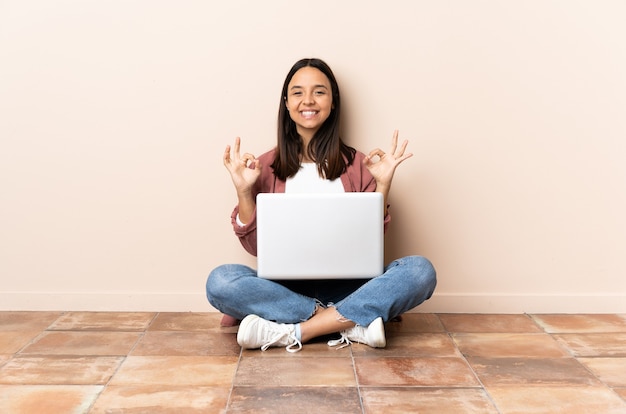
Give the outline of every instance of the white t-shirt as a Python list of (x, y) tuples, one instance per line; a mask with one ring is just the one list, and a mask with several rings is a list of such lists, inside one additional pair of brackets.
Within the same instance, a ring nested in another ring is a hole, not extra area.
[(316, 163), (302, 163), (300, 169), (295, 176), (288, 178), (286, 182), (285, 193), (340, 193), (345, 191), (340, 178), (333, 180), (328, 180), (319, 176)]

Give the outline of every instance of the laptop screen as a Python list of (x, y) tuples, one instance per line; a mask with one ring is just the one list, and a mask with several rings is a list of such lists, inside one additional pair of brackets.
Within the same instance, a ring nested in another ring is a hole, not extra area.
[(362, 193), (349, 192), (332, 194), (304, 194), (262, 193), (257, 196), (257, 254), (258, 276), (270, 279), (315, 279), (370, 278), (382, 274), (384, 257), (383, 204), (382, 194), (374, 192)]

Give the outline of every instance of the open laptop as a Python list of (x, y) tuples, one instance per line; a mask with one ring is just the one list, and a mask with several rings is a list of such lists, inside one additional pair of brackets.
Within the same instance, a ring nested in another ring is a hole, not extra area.
[(259, 277), (271, 279), (317, 279), (370, 278), (382, 275), (384, 264), (383, 198), (381, 193), (374, 192), (360, 193), (350, 193), (320, 194), (261, 193), (257, 197), (257, 269)]

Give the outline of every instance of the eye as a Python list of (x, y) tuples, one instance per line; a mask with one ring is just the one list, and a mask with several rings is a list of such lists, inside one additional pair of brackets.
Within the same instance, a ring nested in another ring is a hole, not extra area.
[(292, 96), (298, 96), (302, 95), (302, 92), (300, 91), (294, 91), (292, 94)]
[(326, 91), (324, 90), (319, 90), (315, 91), (315, 94), (318, 95), (325, 95), (326, 93)]

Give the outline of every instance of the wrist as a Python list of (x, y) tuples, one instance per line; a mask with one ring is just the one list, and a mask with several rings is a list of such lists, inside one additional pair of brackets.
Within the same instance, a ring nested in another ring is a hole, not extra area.
[(251, 199), (252, 197), (252, 190), (248, 188), (249, 189), (237, 189), (237, 196), (240, 200), (245, 199)]
[(381, 183), (377, 182), (376, 187), (376, 191), (381, 193), (386, 194), (389, 192), (390, 186), (388, 183)]

